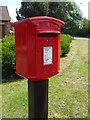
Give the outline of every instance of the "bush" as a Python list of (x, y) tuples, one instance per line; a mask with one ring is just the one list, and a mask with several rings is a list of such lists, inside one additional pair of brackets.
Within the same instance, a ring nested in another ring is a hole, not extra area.
[(62, 34), (61, 35), (61, 48), (60, 46), (61, 50), (61, 54), (59, 55), (64, 56), (70, 51), (70, 44), (72, 41), (72, 37), (70, 35)]
[(60, 56), (62, 56), (62, 51), (60, 46)]
[(13, 77), (11, 76), (16, 76), (15, 71), (15, 66), (16, 68), (15, 61), (15, 36), (13, 35), (14, 36), (8, 35), (10, 36), (5, 36), (7, 37), (3, 38), (2, 43), (2, 78)]

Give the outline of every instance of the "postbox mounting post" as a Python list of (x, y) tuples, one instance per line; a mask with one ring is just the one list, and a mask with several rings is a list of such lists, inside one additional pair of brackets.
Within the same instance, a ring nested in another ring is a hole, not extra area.
[(39, 118), (43, 119), (44, 118), (46, 120), (48, 117), (48, 79), (45, 80), (36, 82), (32, 82), (31, 80), (28, 80), (28, 113), (29, 119), (35, 118)]

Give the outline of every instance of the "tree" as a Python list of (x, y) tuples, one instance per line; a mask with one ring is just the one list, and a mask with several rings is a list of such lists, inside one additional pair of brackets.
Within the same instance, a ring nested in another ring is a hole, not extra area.
[(88, 36), (88, 20), (85, 18), (83, 18), (83, 26), (81, 30), (82, 30), (82, 35), (84, 36)]
[(83, 18), (82, 21), (82, 27), (83, 28), (79, 29), (78, 34), (78, 36), (86, 37), (90, 37), (90, 20), (89, 20), (85, 18)]
[(46, 16), (47, 15), (49, 10), (48, 5), (48, 3), (46, 2), (21, 2), (21, 7), (18, 12), (17, 8), (16, 11), (17, 17), (16, 15), (17, 20), (18, 20), (30, 17), (37, 16), (44, 16), (42, 15)]
[(62, 29), (62, 33), (67, 33), (73, 35), (74, 35), (78, 32), (77, 31), (80, 27), (82, 18), (82, 14), (80, 9), (75, 2), (21, 2), (21, 8), (18, 10), (16, 10), (17, 15), (17, 19), (19, 20), (24, 18), (36, 16), (42, 16), (40, 15), (50, 16), (63, 20), (65, 22), (65, 26)]
[(52, 16), (53, 16), (64, 21), (65, 22), (65, 26), (61, 29), (63, 29), (63, 33), (68, 33), (72, 35), (74, 35), (78, 32), (77, 31), (80, 27), (82, 23), (81, 24), (82, 19), (82, 15), (81, 11), (75, 2), (61, 2), (59, 3), (57, 2), (53, 4), (53, 2), (52, 2), (50, 3), (49, 4), (49, 14), (47, 15)]
[(90, 38), (90, 20), (88, 20), (88, 38)]

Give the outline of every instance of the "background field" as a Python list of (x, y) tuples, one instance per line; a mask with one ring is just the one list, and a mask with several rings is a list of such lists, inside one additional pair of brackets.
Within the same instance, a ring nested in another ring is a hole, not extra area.
[[(86, 118), (88, 115), (88, 41), (86, 40), (73, 40), (71, 46), (71, 50), (69, 54), (65, 57), (61, 58), (61, 66), (60, 64), (61, 71), (59, 74), (49, 79), (49, 93), (48, 116), (50, 118)], [(27, 118), (28, 116), (28, 98), (27, 79), (23, 79), (15, 82), (7, 83), (3, 83), (2, 88), (2, 114), (3, 118)]]

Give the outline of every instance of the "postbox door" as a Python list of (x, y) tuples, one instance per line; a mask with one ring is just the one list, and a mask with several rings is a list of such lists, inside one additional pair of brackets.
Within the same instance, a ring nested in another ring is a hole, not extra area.
[(44, 77), (49, 77), (58, 72), (58, 71), (60, 67), (59, 62), (60, 64), (60, 34), (56, 33), (40, 33), (42, 34), (38, 34), (36, 37), (36, 74)]

